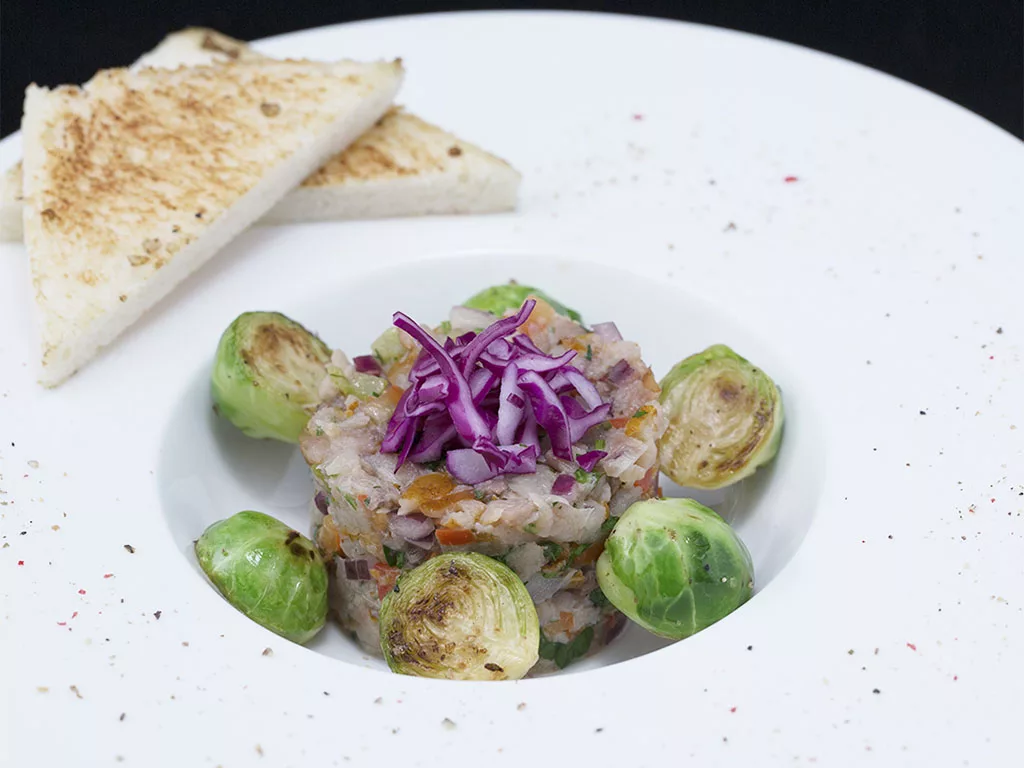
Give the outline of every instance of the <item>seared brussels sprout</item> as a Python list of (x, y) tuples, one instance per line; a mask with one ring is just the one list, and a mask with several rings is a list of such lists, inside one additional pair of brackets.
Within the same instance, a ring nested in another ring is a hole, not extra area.
[(513, 282), (491, 287), (478, 293), (462, 304), (467, 308), (482, 310), (501, 317), (508, 309), (519, 309), (527, 298), (534, 296), (547, 302), (557, 313), (567, 317), (578, 323), (583, 322), (580, 314), (555, 300), (539, 289)]
[(298, 643), (306, 643), (324, 626), (327, 610), (327, 572), (313, 542), (279, 521), (260, 512), (244, 511), (210, 526), (194, 544), (195, 554), (202, 569), (228, 602), (251, 619), (283, 637)]
[(478, 553), (452, 552), (435, 557), (400, 576), (394, 589), (385, 596), (379, 615), (381, 647), (389, 668), (398, 673), (429, 678), (466, 680), (498, 680), (522, 678), (537, 661), (540, 635), (538, 615), (524, 584), (512, 570), (498, 561)]
[(753, 565), (746, 547), (724, 520), (712, 510), (690, 499), (658, 499), (638, 502), (630, 506), (615, 526), (597, 563), (597, 581), (606, 598), (626, 616), (653, 633), (669, 639), (685, 638), (718, 621), (748, 600), (753, 590)]
[(781, 393), (769, 376), (724, 345), (716, 345), (681, 361), (662, 379), (660, 400), (668, 414), (669, 425), (659, 443), (661, 470), (679, 485), (704, 489), (717, 489), (733, 484), (752, 474), (776, 455), (781, 440), (784, 416)]
[(331, 355), (329, 348), (315, 335), (280, 313), (266, 312), (247, 312), (235, 319), (220, 338), (211, 379), (211, 390), (216, 410), (251, 438), (271, 438), (293, 443), (297, 441), (312, 412), (319, 403), (318, 388), (326, 373), (326, 367)]

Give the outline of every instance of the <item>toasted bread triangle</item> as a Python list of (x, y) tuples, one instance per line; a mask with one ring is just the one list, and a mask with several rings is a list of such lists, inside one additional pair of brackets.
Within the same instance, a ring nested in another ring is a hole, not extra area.
[(177, 69), (105, 70), (83, 87), (28, 88), (23, 123), (24, 163), (24, 231), (31, 262), (43, 345), (41, 383), (52, 386), (63, 381), (238, 233), (260, 217), (294, 186), (374, 124), (389, 107), (402, 79), (400, 63), (262, 61), (257, 63), (234, 61), (223, 65)]
[[(521, 175), (503, 160), (403, 110), (393, 109), (348, 149), (336, 155), (270, 211), (261, 223), (280, 224), (311, 220), (343, 220), (438, 214), (483, 213), (515, 209)], [(179, 66), (240, 62), (272, 61), (240, 41), (208, 28), (189, 28), (171, 34), (133, 65), (134, 70), (145, 67), (174, 68)], [(0, 193), (0, 240), (22, 240), (20, 163), (7, 171), (9, 178)]]

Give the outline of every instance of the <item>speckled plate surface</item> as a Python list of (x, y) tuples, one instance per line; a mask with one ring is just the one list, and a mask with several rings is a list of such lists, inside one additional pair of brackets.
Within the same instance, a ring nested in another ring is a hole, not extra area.
[[(316, 30), (266, 41), (259, 50), (279, 56), (404, 57), (410, 74), (400, 98), (411, 110), (507, 157), (525, 174), (517, 215), (259, 228), (243, 235), (99, 359), (55, 392), (35, 385), (28, 271), (21, 246), (0, 248), (0, 616), (0, 760), (15, 766), (487, 765), (739, 765), (1015, 765), (1024, 695), (1024, 361), (1024, 144), (934, 95), (860, 67), (787, 45), (703, 27), (620, 17), (553, 14), (481, 14), (406, 18)], [(367, 344), (397, 307), (429, 319), (479, 286), (511, 277), (533, 279), (589, 317), (615, 319), (659, 371), (705, 342), (727, 341), (777, 375), (793, 415), (779, 462), (740, 499), (734, 519), (756, 557), (760, 592), (741, 611), (689, 640), (663, 648), (634, 634), (572, 674), (501, 684), (441, 683), (389, 675), (329, 632), (309, 649), (289, 644), (238, 615), (202, 580), (188, 557), (188, 543), (209, 520), (248, 505), (294, 516), (307, 490), (291, 456), (237, 446), (207, 415), (203, 381), (219, 331), (241, 310), (273, 308), (312, 324), (343, 349)], [(17, 136), (0, 143), (0, 167), (13, 163), (21, 150)]]

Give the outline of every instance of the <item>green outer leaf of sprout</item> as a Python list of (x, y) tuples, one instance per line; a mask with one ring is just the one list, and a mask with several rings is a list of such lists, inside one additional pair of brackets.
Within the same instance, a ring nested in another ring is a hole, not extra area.
[(282, 314), (271, 312), (247, 312), (235, 319), (221, 336), (211, 377), (211, 393), (217, 411), (251, 438), (271, 438), (295, 444), (319, 401), (318, 391), (331, 355), (329, 348), (316, 336)]
[(520, 679), (537, 662), (540, 636), (539, 622), (535, 606), (523, 583), (512, 569), (492, 558), (474, 552), (450, 552), (433, 558), (400, 576), (394, 589), (384, 597), (379, 616), (381, 646), (385, 659), (392, 670), (401, 674), (440, 679), (477, 680)]
[(715, 345), (681, 361), (662, 379), (660, 399), (670, 422), (659, 443), (661, 470), (680, 486), (715, 490), (738, 482), (775, 457), (782, 438), (784, 415), (781, 393), (769, 376), (725, 345)]
[(276, 519), (256, 511), (244, 511), (209, 526), (193, 546), (200, 567), (229, 603), (251, 619), (283, 637), (298, 643), (306, 643), (324, 626), (327, 610), (327, 573), (323, 562), (313, 543)]
[(515, 283), (509, 283), (491, 287), (479, 292), (463, 303), (465, 307), (489, 312), (500, 317), (504, 315), (507, 310), (520, 308), (525, 300), (531, 296), (539, 298), (548, 303), (557, 313), (567, 317), (580, 324), (582, 319), (579, 313), (567, 307), (540, 290), (532, 287)]
[(685, 638), (723, 618), (750, 598), (753, 588), (753, 565), (747, 548), (723, 519), (712, 510), (690, 499), (660, 499), (634, 503), (622, 516), (609, 537), (597, 564), (598, 583), (606, 598), (628, 617), (654, 634), (671, 639)]

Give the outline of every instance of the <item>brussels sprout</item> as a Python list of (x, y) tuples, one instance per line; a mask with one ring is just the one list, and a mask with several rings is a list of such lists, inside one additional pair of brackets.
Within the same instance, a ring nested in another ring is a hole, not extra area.
[(452, 552), (435, 557), (400, 576), (394, 589), (385, 596), (379, 615), (381, 646), (385, 659), (392, 670), (399, 673), (429, 678), (467, 680), (497, 680), (522, 678), (538, 660), (540, 632), (536, 609), (523, 583), (511, 569), (498, 561), (478, 553)]
[(491, 287), (478, 293), (463, 303), (465, 307), (482, 310), (501, 317), (508, 309), (519, 309), (528, 297), (533, 296), (545, 300), (557, 313), (569, 318), (575, 322), (581, 323), (582, 319), (579, 313), (566, 307), (538, 289), (511, 281), (510, 283)]
[(259, 512), (243, 511), (208, 527), (194, 545), (196, 557), (202, 569), (228, 602), (251, 619), (283, 637), (298, 643), (306, 643), (324, 626), (327, 610), (327, 572), (313, 542), (279, 521)]
[(724, 520), (712, 510), (690, 499), (658, 499), (638, 502), (630, 506), (614, 528), (597, 563), (597, 577), (600, 588), (609, 601), (625, 615), (654, 634), (671, 639), (685, 638), (723, 618), (750, 598), (753, 587), (753, 565), (746, 547)]
[(319, 402), (318, 389), (331, 355), (329, 348), (315, 335), (280, 313), (248, 312), (235, 319), (220, 338), (211, 379), (211, 390), (216, 410), (250, 437), (275, 439), (295, 443)]
[(663, 379), (660, 399), (669, 417), (669, 425), (659, 443), (661, 470), (679, 485), (704, 489), (717, 489), (740, 481), (776, 455), (781, 440), (784, 416), (781, 394), (771, 379), (762, 371), (724, 345), (716, 345), (680, 361)]

